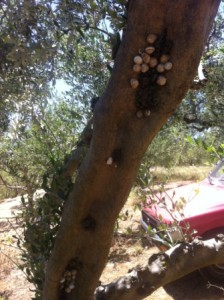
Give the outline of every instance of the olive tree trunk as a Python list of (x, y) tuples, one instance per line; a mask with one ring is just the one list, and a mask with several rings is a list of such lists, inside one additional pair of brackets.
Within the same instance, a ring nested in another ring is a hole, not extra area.
[[(64, 209), (62, 221), (51, 257), (47, 267), (43, 296), (44, 300), (72, 299), (79, 300), (92, 300), (101, 273), (107, 261), (115, 221), (128, 196), (137, 172), (142, 157), (153, 138), (175, 110), (191, 85), (197, 70), (201, 55), (219, 5), (220, 0), (130, 0), (128, 4), (128, 20), (126, 29), (116, 58), (115, 65), (111, 78), (104, 94), (94, 109), (93, 126), (93, 134), (89, 150), (80, 167), (76, 182)], [(146, 39), (149, 33), (157, 34), (158, 39), (156, 43), (157, 55), (169, 54), (173, 67), (166, 75), (167, 82), (163, 87), (156, 84), (156, 74), (148, 76), (143, 74), (139, 75), (133, 71), (133, 57), (148, 45)], [(75, 279), (75, 287), (69, 294), (60, 289), (60, 282), (66, 269), (71, 269), (71, 267), (77, 271)], [(131, 88), (130, 83), (130, 78), (138, 78), (140, 84), (138, 88)]]

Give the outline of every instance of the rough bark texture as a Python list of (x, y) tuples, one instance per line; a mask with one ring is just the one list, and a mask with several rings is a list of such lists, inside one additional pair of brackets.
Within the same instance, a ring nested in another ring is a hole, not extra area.
[(95, 292), (95, 300), (138, 300), (143, 299), (151, 294), (158, 288), (178, 279), (183, 276), (207, 265), (212, 264), (220, 264), (224, 262), (224, 241), (223, 237), (219, 240), (212, 239), (207, 241), (194, 240), (194, 242), (187, 244), (180, 244), (164, 253), (155, 254), (150, 257), (147, 265), (133, 269), (130, 273), (107, 285), (101, 286), (98, 287)]
[[(119, 212), (127, 198), (135, 177), (141, 159), (148, 145), (159, 130), (176, 108), (191, 85), (197, 70), (201, 55), (219, 5), (220, 0), (156, 0), (129, 0), (128, 22), (124, 37), (117, 55), (112, 76), (105, 93), (98, 102), (94, 110), (93, 135), (89, 151), (80, 167), (76, 182), (65, 207), (61, 225), (47, 269), (43, 299), (48, 300), (68, 299), (85, 300), (92, 300), (99, 277), (106, 263), (115, 221)], [(149, 33), (157, 34), (161, 39), (160, 49), (161, 53), (169, 50), (173, 68), (167, 75), (167, 84), (163, 87), (155, 86), (148, 95), (143, 88), (134, 89), (130, 87), (130, 79), (135, 75), (132, 69), (133, 63), (133, 58), (139, 50), (147, 46), (146, 38)], [(70, 267), (70, 262), (77, 271), (74, 290), (68, 294), (59, 289), (61, 278), (66, 269)], [(137, 118), (136, 114), (141, 104), (144, 109), (150, 109), (151, 113), (150, 117)], [(113, 157), (113, 164), (107, 165), (107, 159)]]
[(75, 172), (80, 166), (82, 161), (86, 154), (90, 144), (92, 137), (92, 119), (90, 119), (87, 125), (86, 125), (79, 138), (79, 140), (74, 150), (73, 150), (69, 159), (62, 170), (60, 176), (65, 176), (63, 177), (71, 178), (72, 176)]

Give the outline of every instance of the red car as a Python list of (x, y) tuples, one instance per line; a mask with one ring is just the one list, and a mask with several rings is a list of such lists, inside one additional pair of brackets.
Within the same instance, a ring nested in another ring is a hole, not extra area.
[[(224, 234), (224, 160), (222, 160), (209, 175), (206, 179), (199, 183), (191, 184), (154, 194), (146, 201), (142, 210), (142, 214), (141, 223), (144, 229), (148, 231), (152, 239), (159, 248), (164, 249), (164, 245), (167, 247), (184, 240), (188, 236), (199, 236), (204, 239), (209, 239), (220, 233)], [(200, 270), (209, 280), (214, 281), (224, 282), (224, 265), (212, 265)]]

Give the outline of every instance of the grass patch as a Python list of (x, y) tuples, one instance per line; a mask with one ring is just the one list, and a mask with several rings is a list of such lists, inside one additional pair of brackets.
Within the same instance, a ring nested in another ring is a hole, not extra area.
[(161, 183), (165, 182), (186, 181), (198, 181), (202, 180), (207, 177), (209, 173), (213, 167), (209, 166), (179, 166), (177, 167), (168, 168), (160, 167), (154, 167), (150, 169), (154, 179), (154, 183), (160, 182)]

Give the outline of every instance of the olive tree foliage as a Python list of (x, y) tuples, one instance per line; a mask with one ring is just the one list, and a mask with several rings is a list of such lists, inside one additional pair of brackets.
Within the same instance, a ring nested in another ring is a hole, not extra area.
[[(109, 54), (106, 45), (110, 35), (103, 37), (103, 33), (100, 30), (97, 37), (97, 29), (102, 19), (102, 15), (106, 8), (102, 7), (102, 11), (95, 11), (96, 3), (87, 1), (73, 1), (64, 3), (64, 1), (1, 1), (0, 7), (1, 25), (0, 43), (1, 57), (0, 61), (1, 85), (0, 95), (1, 115), (1, 130), (5, 130), (10, 122), (12, 112), (20, 113), (26, 111), (26, 117), (29, 118), (31, 114), (36, 113), (36, 107), (50, 97), (49, 90), (49, 84), (55, 83), (56, 79), (63, 78), (71, 83), (75, 91), (73, 91), (73, 101), (81, 102), (82, 99), (86, 104), (91, 96), (87, 91), (92, 91), (92, 95), (97, 92), (93, 81), (87, 80), (91, 73), (90, 69), (98, 75), (104, 73), (102, 84), (97, 84), (97, 89), (102, 93), (102, 88), (107, 80), (106, 71), (107, 73), (106, 64), (102, 64), (107, 60)], [(85, 89), (80, 82), (80, 78), (74, 80), (74, 74), (81, 74), (85, 80)], [(94, 49), (102, 49), (98, 59), (92, 57)], [(95, 76), (95, 82), (99, 81), (99, 77)], [(80, 90), (85, 90), (86, 94), (80, 93)], [(86, 60), (86, 67), (81, 57)], [(76, 96), (83, 98), (77, 100)], [(89, 35), (83, 35), (88, 31)], [(90, 61), (95, 64), (89, 64)], [(78, 63), (74, 65), (74, 61)]]
[(32, 194), (36, 189), (41, 187), (43, 183), (43, 177), (45, 173), (52, 176), (60, 167), (66, 156), (70, 154), (77, 141), (78, 133), (80, 129), (80, 122), (83, 116), (79, 115), (73, 104), (58, 99), (57, 102), (45, 107), (38, 111), (36, 109), (31, 121), (23, 123), (23, 119), (20, 114), (9, 127), (7, 133), (2, 137), (1, 144), (1, 170), (4, 170), (4, 174), (8, 174), (8, 177), (12, 177), (17, 184), (18, 190)]
[[(101, 29), (103, 26), (102, 22), (107, 19), (111, 22), (111, 28), (119, 27), (123, 26), (119, 20), (119, 10), (123, 11), (122, 4), (114, 4), (112, 1), (107, 3), (103, 1), (36, 1), (20, 1), (6, 0), (1, 2), (0, 6), (1, 16), (1, 28), (0, 45), (2, 54), (0, 63), (1, 67), (1, 103), (2, 107), (9, 107), (20, 100), (29, 100), (28, 95), (37, 95), (43, 88), (48, 83), (60, 77), (74, 79), (70, 72), (76, 72), (76, 76), (82, 76), (79, 71), (81, 69), (84, 77), (85, 70), (84, 65), (78, 64), (74, 70), (73, 62), (79, 57), (79, 63), (84, 57), (89, 69), (102, 71), (103, 66), (102, 61), (108, 58), (106, 43), (109, 40), (112, 44), (113, 36), (113, 30), (110, 35), (106, 29)], [(82, 57), (80, 55), (80, 44), (85, 44), (88, 48), (90, 53), (97, 45), (101, 39), (101, 47), (97, 47), (98, 51), (101, 52), (101, 60), (98, 66), (96, 60), (94, 65), (88, 64), (91, 60), (87, 53)], [(103, 38), (105, 42), (103, 45)]]
[[(73, 1), (64, 3), (64, 1), (2, 1), (0, 5), (1, 21), (0, 47), (2, 53), (0, 62), (1, 90), (1, 129), (2, 133), (1, 148), (1, 169), (14, 178), (14, 186), (5, 180), (4, 184), (11, 187), (16, 186), (32, 191), (41, 186), (44, 172), (53, 173), (75, 146), (77, 138), (91, 115), (91, 99), (102, 94), (108, 79), (110, 72), (112, 46), (117, 36), (113, 37), (113, 28), (121, 26), (119, 19), (119, 11), (123, 11), (121, 3), (118, 7), (112, 3), (105, 4), (86, 1)], [(65, 93), (58, 96), (55, 92), (55, 87), (58, 79), (62, 79), (69, 85), (69, 89)], [(113, 14), (113, 19), (109, 33), (106, 26), (102, 22), (107, 19), (111, 20)]]
[(202, 70), (204, 77), (203, 81), (195, 90), (191, 89), (175, 115), (179, 118), (183, 119), (184, 121), (193, 132), (205, 132), (209, 129), (215, 137), (220, 139), (223, 133), (223, 124), (222, 117), (224, 108), (222, 99), (224, 91), (223, 80), (224, 46), (224, 36), (223, 38), (224, 20), (223, 16), (224, 10), (224, 4), (222, 1), (219, 11), (215, 20), (202, 57)]

